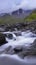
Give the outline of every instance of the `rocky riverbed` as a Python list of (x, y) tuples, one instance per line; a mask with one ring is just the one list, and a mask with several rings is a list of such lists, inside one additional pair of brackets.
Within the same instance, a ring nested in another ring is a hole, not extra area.
[(21, 31), (19, 30), (24, 31), (29, 30), (33, 32), (34, 33), (36, 33), (36, 21), (34, 20), (35, 21), (29, 22), (25, 21), (27, 22), (18, 23), (18, 22), (14, 24), (0, 24), (0, 32), (3, 32), (12, 31), (10, 32), (14, 31), (18, 31), (16, 30)]

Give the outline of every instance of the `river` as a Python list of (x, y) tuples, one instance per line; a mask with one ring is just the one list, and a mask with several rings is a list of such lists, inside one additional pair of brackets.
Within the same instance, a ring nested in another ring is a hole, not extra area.
[[(5, 44), (0, 47), (0, 52), (1, 54), (0, 54), (0, 65), (36, 65), (36, 56), (26, 56), (26, 57), (24, 57), (24, 59), (21, 58), (16, 54), (11, 55), (11, 54), (6, 54), (6, 53), (4, 53), (4, 50), (10, 46), (13, 48), (17, 47), (17, 46), (22, 46), (23, 45), (23, 46), (29, 47), (31, 43), (33, 43), (36, 38), (36, 34), (34, 34), (32, 32), (30, 32), (30, 30), (27, 30), (27, 31), (23, 32), (20, 31), (20, 33), (21, 35), (19, 35), (17, 36), (14, 34), (14, 32), (3, 32), (4, 34), (12, 34), (13, 35), (13, 38), (11, 39), (10, 38), (6, 37), (6, 39), (9, 42)], [(17, 32), (17, 31), (16, 32)], [(1, 52), (2, 52), (2, 53)]]

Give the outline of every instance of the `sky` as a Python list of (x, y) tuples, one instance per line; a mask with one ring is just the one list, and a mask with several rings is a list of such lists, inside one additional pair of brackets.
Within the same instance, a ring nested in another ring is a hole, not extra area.
[(20, 8), (27, 9), (31, 9), (36, 8), (36, 0), (0, 0), (0, 13), (9, 12), (14, 11), (12, 10), (16, 10)]

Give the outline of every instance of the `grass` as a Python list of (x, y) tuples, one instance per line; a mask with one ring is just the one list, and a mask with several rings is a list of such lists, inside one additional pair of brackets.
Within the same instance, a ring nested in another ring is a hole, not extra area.
[(33, 20), (36, 20), (36, 12), (32, 12), (29, 16), (24, 19), (24, 21), (29, 21), (29, 22)]
[(1, 17), (0, 20), (0, 24), (11, 23), (22, 22), (24, 22), (24, 17), (22, 18), (18, 18), (11, 16), (4, 16), (6, 17)]

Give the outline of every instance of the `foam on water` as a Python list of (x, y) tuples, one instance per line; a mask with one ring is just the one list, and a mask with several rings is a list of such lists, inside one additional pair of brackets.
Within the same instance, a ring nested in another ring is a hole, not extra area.
[[(14, 47), (18, 45), (23, 45), (28, 46), (32, 43), (33, 43), (36, 38), (36, 37), (32, 37), (32, 35), (34, 35), (32, 32), (28, 31), (24, 32), (21, 32), (22, 35), (20, 36), (16, 36), (14, 33), (10, 32), (4, 32), (4, 34), (7, 33), (5, 34), (9, 33), (13, 35), (13, 39), (9, 39), (7, 38), (5, 39), (9, 42), (8, 43), (3, 45), (3, 46), (0, 47), (0, 51), (2, 49), (8, 48), (6, 47), (10, 46)], [(14, 40), (15, 37), (16, 40)]]

